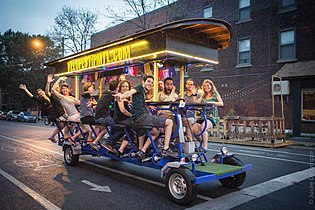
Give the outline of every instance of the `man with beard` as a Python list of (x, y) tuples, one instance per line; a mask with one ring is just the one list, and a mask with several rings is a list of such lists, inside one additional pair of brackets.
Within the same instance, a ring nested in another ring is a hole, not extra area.
[[(162, 102), (173, 102), (179, 99), (179, 96), (175, 93), (174, 88), (174, 82), (172, 78), (169, 77), (164, 80), (164, 91), (160, 92), (159, 95), (159, 101)], [(160, 110), (159, 113), (159, 115), (161, 115), (173, 120), (173, 131), (175, 131), (176, 127), (176, 121), (173, 112), (169, 110)], [(188, 127), (188, 123), (186, 119), (187, 118), (182, 118), (182, 123), (185, 128), (187, 135), (190, 141), (192, 139), (192, 135), (189, 128)]]
[[(179, 97), (173, 90), (174, 84), (173, 78), (169, 77), (164, 80), (164, 90), (160, 92), (159, 93), (159, 101), (162, 102), (172, 102), (176, 101)], [(173, 112), (169, 110), (161, 110), (159, 114), (160, 115), (162, 115), (168, 118), (169, 119), (173, 119)]]

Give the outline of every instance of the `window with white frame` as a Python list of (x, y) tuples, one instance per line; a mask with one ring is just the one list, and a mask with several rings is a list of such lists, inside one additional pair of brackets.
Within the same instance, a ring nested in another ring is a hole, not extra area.
[(295, 0), (280, 0), (280, 9), (284, 9), (282, 10), (288, 9), (294, 7), (295, 7)]
[(205, 8), (204, 6), (203, 13), (203, 17), (205, 18), (209, 18), (213, 17), (212, 10), (213, 12), (213, 10), (212, 6), (206, 6)]
[(288, 30), (280, 31), (280, 40), (279, 55), (279, 59), (284, 60), (291, 59), (295, 59), (295, 32), (292, 28), (292, 30)]
[(245, 20), (249, 20), (250, 18), (250, 0), (239, 0), (239, 20), (241, 21)]
[(302, 116), (302, 120), (307, 121), (315, 121), (315, 89), (302, 89)]
[(246, 39), (239, 40), (238, 45), (238, 64), (240, 65), (249, 64), (251, 63), (250, 48), (250, 39), (248, 38)]

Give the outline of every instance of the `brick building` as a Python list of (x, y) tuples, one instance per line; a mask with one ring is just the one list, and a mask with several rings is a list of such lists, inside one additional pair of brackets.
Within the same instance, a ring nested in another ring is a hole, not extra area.
[[(188, 69), (188, 76), (194, 79), (196, 84), (200, 86), (204, 79), (208, 78), (213, 80), (224, 101), (225, 107), (219, 110), (221, 116), (227, 115), (232, 112), (236, 115), (245, 116), (268, 117), (272, 116), (272, 97), (275, 101), (275, 116), (281, 116), (281, 107), (280, 98), (277, 82), (272, 82), (272, 75), (280, 75), (284, 81), (281, 87), (283, 91), (288, 87), (288, 92), (283, 92), (285, 123), (285, 127), (293, 130), (294, 135), (298, 137), (302, 133), (315, 134), (315, 67), (314, 63), (315, 57), (315, 15), (314, 2), (310, 0), (257, 0), (253, 1), (247, 0), (181, 0), (147, 14), (148, 29), (175, 20), (197, 17), (214, 18), (222, 19), (231, 24), (233, 32), (232, 41), (229, 48), (219, 52), (219, 65), (193, 66)], [(92, 35), (92, 47), (98, 46), (105, 43), (144, 30), (135, 26), (134, 22), (139, 20), (134, 19)], [(301, 72), (294, 74), (285, 73), (284, 66), (288, 69)], [(298, 65), (299, 69), (294, 68)]]

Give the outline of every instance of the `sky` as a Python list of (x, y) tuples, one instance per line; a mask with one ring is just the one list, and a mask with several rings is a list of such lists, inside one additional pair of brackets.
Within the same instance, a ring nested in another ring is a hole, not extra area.
[(49, 31), (54, 24), (54, 18), (61, 12), (64, 5), (77, 9), (81, 8), (89, 10), (93, 12), (97, 12), (99, 16), (98, 20), (98, 24), (96, 26), (96, 31), (100, 31), (105, 29), (106, 25), (112, 21), (105, 18), (105, 7), (109, 5), (116, 11), (120, 10), (124, 5), (123, 0), (0, 0), (0, 33), (2, 34), (6, 31), (10, 29), (14, 31), (18, 31), (32, 35), (45, 34), (47, 35)]

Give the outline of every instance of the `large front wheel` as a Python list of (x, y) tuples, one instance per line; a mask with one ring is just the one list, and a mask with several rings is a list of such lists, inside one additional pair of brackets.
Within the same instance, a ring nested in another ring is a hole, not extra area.
[(195, 176), (189, 169), (183, 168), (173, 168), (167, 173), (165, 178), (165, 182), (167, 193), (171, 199), (173, 201), (178, 204), (182, 205), (186, 205), (188, 204), (195, 199), (198, 191), (198, 185), (194, 183), (195, 181)]
[[(236, 188), (243, 184), (245, 180), (246, 176), (246, 172), (244, 172), (239, 174), (225, 178), (219, 180), (223, 186), (230, 188)], [(228, 157), (230, 158), (225, 158), (223, 162), (224, 164), (236, 166), (243, 166), (243, 165), (242, 161), (234, 157)]]
[(73, 150), (72, 150), (71, 146), (66, 146), (64, 149), (64, 157), (65, 163), (69, 166), (76, 166), (78, 163), (79, 159), (79, 155), (75, 154), (73, 154)]

